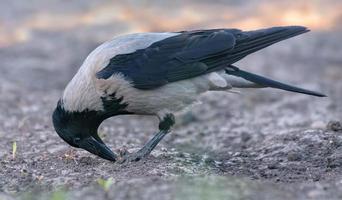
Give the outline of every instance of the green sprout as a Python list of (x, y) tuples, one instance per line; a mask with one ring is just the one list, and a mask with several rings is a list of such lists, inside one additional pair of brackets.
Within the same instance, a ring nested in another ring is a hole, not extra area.
[(108, 192), (110, 187), (111, 187), (112, 184), (113, 186), (114, 180), (111, 176), (110, 178), (109, 178), (106, 180), (101, 178), (97, 180), (97, 183), (102, 187), (105, 192)]
[(65, 191), (61, 189), (54, 191), (51, 195), (50, 200), (64, 200), (68, 197), (67, 196)]
[(17, 150), (17, 144), (15, 140), (12, 145), (12, 158), (15, 159)]

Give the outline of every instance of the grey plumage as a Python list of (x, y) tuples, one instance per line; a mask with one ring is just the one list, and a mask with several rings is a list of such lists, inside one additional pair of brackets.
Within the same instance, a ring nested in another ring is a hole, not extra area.
[[(305, 27), (295, 26), (288, 27), (276, 27), (254, 31), (243, 31), (236, 29), (219, 29), (177, 32), (173, 33), (145, 33), (122, 36), (117, 37), (101, 45), (89, 55), (77, 73), (68, 85), (54, 114), (54, 123), (57, 133), (66, 141), (73, 146), (83, 148), (108, 160), (118, 160), (117, 155), (113, 154), (104, 144), (95, 131), (102, 121), (109, 117), (121, 114), (132, 114), (155, 115), (160, 119), (160, 131), (140, 152), (135, 154), (135, 158), (141, 158), (150, 152), (154, 147), (168, 132), (174, 122), (172, 113), (183, 110), (197, 100), (199, 94), (212, 90), (227, 90), (237, 87), (271, 87), (296, 92), (317, 96), (325, 96), (322, 94), (288, 85), (257, 75), (239, 69), (232, 64), (246, 56), (279, 41), (304, 33), (308, 31)], [(80, 129), (74, 127), (81, 122), (93, 126)], [(60, 120), (66, 118), (71, 120)]]

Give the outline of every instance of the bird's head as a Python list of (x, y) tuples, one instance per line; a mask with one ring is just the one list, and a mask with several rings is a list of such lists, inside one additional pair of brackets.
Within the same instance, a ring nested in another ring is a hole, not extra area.
[(63, 102), (59, 101), (53, 113), (52, 118), (54, 127), (59, 136), (66, 142), (70, 145), (77, 148), (81, 148), (100, 157), (109, 160), (114, 161), (116, 160), (116, 156), (104, 143), (98, 135), (97, 130), (100, 125), (106, 118), (103, 114), (97, 111), (91, 111), (87, 110), (79, 112), (80, 111), (68, 111), (63, 108)]

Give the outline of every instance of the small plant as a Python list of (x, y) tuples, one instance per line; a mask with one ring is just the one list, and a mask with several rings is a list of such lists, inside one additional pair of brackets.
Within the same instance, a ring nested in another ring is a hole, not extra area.
[(111, 177), (106, 180), (101, 178), (97, 180), (97, 182), (102, 188), (106, 193), (107, 191), (108, 193), (109, 189), (114, 182), (114, 179)]
[(12, 144), (12, 159), (15, 159), (17, 150), (17, 144), (15, 140)]
[(50, 200), (64, 200), (68, 197), (67, 196), (65, 191), (61, 189), (54, 191), (51, 195)]

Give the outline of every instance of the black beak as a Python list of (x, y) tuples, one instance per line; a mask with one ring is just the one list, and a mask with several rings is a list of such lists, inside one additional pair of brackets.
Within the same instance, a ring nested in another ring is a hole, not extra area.
[(79, 143), (79, 147), (84, 149), (91, 153), (96, 155), (104, 159), (109, 160), (115, 162), (117, 159), (117, 155), (115, 155), (100, 139), (99, 141), (94, 138), (95, 137), (90, 136), (81, 140)]

